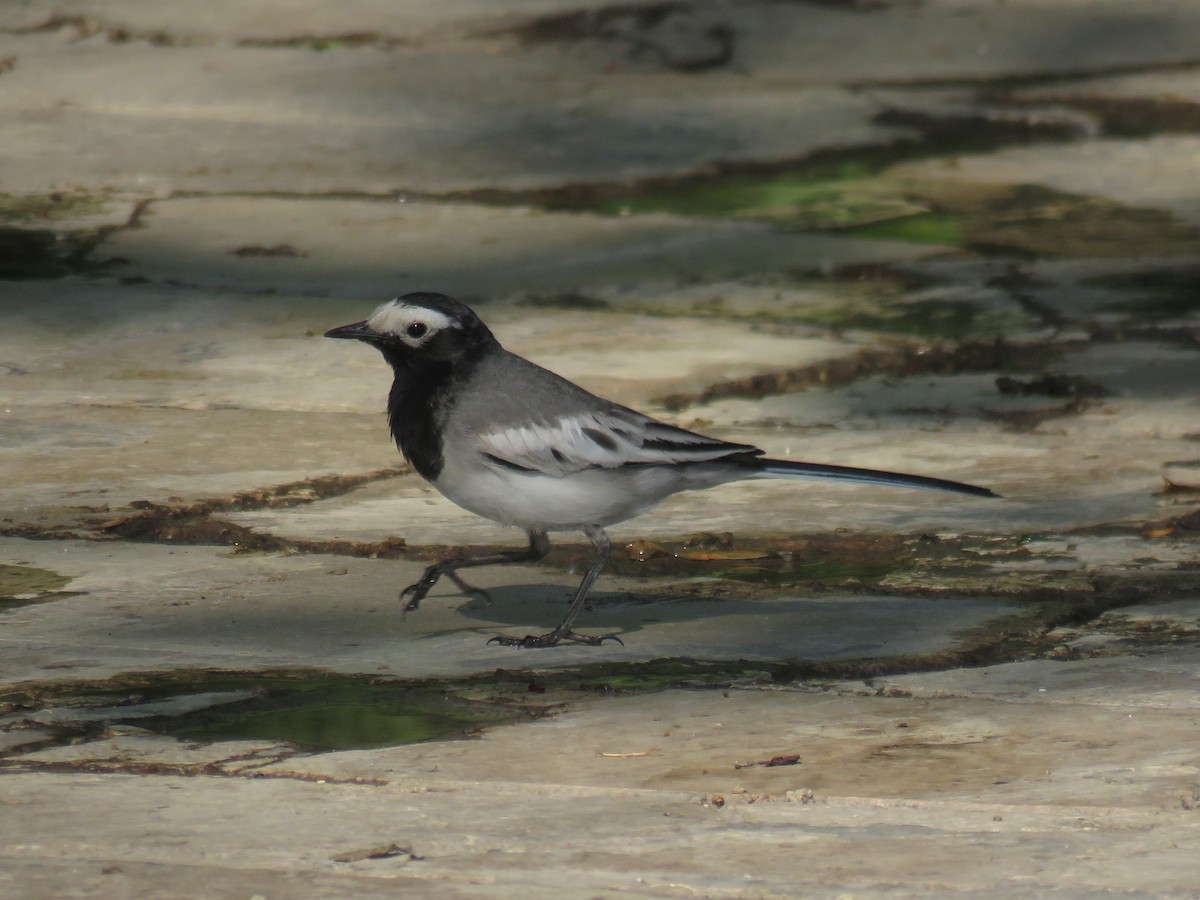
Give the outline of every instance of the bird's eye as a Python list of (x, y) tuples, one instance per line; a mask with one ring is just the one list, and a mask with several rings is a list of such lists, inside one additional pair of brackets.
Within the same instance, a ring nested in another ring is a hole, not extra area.
[(407, 335), (413, 339), (418, 339), (424, 336), (428, 329), (426, 324), (419, 322), (414, 322), (405, 329)]

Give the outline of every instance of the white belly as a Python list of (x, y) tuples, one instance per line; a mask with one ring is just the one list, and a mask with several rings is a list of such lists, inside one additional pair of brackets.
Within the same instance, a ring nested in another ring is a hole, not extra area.
[(676, 492), (692, 486), (679, 470), (651, 466), (614, 469), (589, 469), (563, 478), (487, 466), (455, 467), (449, 458), (434, 487), (455, 504), (485, 518), (504, 524), (545, 531), (578, 530), (587, 525), (607, 526), (636, 516)]

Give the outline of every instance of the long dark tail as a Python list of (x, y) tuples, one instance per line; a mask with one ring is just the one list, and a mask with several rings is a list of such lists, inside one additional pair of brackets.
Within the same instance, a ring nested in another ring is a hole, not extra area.
[(759, 477), (803, 477), (960, 493), (984, 497), (999, 497), (991, 489), (939, 478), (828, 464), (810, 463), (771, 459), (752, 458), (744, 461), (747, 468), (753, 469)]

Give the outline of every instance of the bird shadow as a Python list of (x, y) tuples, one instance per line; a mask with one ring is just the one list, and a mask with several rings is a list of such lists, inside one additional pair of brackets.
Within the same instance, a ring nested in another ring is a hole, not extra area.
[[(749, 630), (766, 634), (778, 628), (784, 615), (791, 620), (788, 628), (802, 627), (811, 614), (811, 625), (827, 631), (830, 618), (856, 611), (849, 619), (903, 617), (904, 601), (889, 597), (886, 610), (878, 598), (857, 596), (838, 598), (812, 598), (796, 592), (764, 591), (761, 597), (723, 596), (718, 588), (699, 595), (662, 588), (639, 591), (597, 591), (590, 598), (572, 627), (585, 632), (600, 631), (626, 637), (660, 625), (694, 626), (683, 630), (694, 634), (696, 625), (734, 618), (753, 623)], [(469, 633), (491, 636), (498, 630), (511, 629), (543, 634), (558, 625), (567, 611), (571, 592), (552, 586), (537, 584), (517, 585), (489, 589), (491, 601), (472, 595), (448, 593), (425, 598), (420, 609), (406, 613), (404, 619), (414, 640), (431, 640)], [(422, 628), (418, 618), (431, 601), (450, 605), (463, 624), (446, 627)], [(831, 643), (838, 644), (843, 636), (831, 635)], [(704, 626), (720, 631), (722, 626), (713, 624)]]

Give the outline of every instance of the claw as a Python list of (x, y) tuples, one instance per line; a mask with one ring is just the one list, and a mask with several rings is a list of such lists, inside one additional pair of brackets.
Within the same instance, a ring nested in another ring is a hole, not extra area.
[[(438, 580), (437, 576), (430, 578), (428, 574), (419, 581), (404, 588), (400, 593), (398, 598), (402, 603), (410, 594), (412, 598), (403, 607), (404, 614), (418, 609), (421, 601), (435, 585)], [(486, 591), (469, 584), (453, 572), (447, 572), (443, 575), (448, 578), (465, 594), (477, 595), (489, 605), (493, 603), (491, 595)]]
[(406, 596), (412, 595), (412, 599), (407, 602), (403, 607), (403, 613), (411, 612), (419, 608), (420, 601), (423, 599), (429, 588), (421, 582), (417, 582), (403, 589), (398, 596), (399, 601), (403, 602)]

